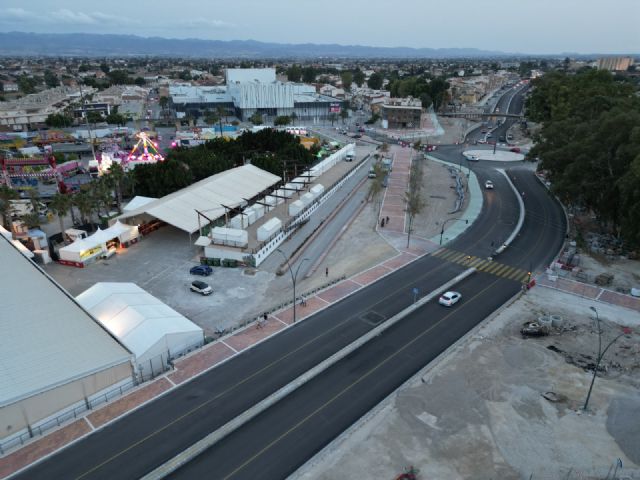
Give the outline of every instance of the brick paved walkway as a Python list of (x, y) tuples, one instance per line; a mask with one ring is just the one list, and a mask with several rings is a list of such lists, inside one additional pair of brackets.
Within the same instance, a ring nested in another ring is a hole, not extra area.
[(627, 308), (638, 311), (640, 311), (640, 298), (634, 297), (609, 290), (596, 286), (561, 277), (554, 281), (550, 280), (546, 274), (542, 274), (536, 280), (538, 285), (570, 293), (597, 301)]

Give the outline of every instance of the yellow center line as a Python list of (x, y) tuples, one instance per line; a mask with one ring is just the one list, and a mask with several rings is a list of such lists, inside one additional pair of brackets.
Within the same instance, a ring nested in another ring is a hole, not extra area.
[[(239, 387), (254, 379), (305, 348), (327, 336), (353, 319), (358, 317), (363, 312), (358, 312), (320, 334), (308, 340), (293, 350), (278, 358), (231, 386), (188, 411), (166, 424), (135, 442), (79, 475), (76, 479), (80, 480), (121, 456), (151, 439), (176, 424), (199, 411), (213, 402), (230, 393)], [(378, 306), (385, 304), (390, 298), (396, 297), (398, 293), (405, 290), (406, 286), (395, 290), (370, 307), (371, 311)], [(443, 263), (416, 278), (414, 281), (419, 281), (439, 270), (443, 269), (447, 264)]]
[[(408, 342), (346, 387), (297, 423), (268, 444), (223, 478), (226, 480), (233, 476), (271, 448), (306, 422), (346, 393), (378, 370), (387, 363), (423, 337), (455, 313), (455, 309), (430, 327)], [(471, 302), (499, 281), (497, 279), (472, 297), (465, 305)]]

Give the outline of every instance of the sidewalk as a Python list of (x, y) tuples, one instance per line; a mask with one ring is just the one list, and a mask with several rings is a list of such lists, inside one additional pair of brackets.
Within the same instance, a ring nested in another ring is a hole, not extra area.
[(623, 294), (596, 286), (580, 282), (566, 278), (559, 277), (555, 280), (550, 280), (547, 274), (542, 274), (536, 279), (537, 285), (576, 295), (596, 301), (626, 308), (640, 312), (640, 299), (629, 295)]

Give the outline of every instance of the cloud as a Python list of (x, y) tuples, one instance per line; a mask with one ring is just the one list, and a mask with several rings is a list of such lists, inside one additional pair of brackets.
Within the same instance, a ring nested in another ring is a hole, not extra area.
[(181, 26), (185, 27), (198, 28), (211, 28), (220, 29), (233, 28), (237, 26), (231, 23), (220, 20), (203, 18), (194, 18), (192, 19), (187, 19), (176, 22)]
[(35, 14), (21, 8), (8, 8), (3, 11), (2, 15), (6, 20), (10, 19), (15, 20), (30, 20), (34, 18)]
[(66, 9), (60, 9), (45, 15), (20, 8), (8, 8), (0, 12), (0, 18), (14, 22), (25, 22), (44, 25), (54, 23), (58, 25), (62, 24), (67, 25), (130, 25), (138, 23), (129, 18), (108, 14), (101, 12), (92, 12), (88, 13)]

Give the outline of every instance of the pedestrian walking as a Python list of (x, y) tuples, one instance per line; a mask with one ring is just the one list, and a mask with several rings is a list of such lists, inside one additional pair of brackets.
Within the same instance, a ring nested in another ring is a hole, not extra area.
[(328, 267), (326, 267), (325, 272), (325, 277), (328, 277), (329, 271)]
[(306, 297), (303, 295), (301, 295), (300, 300), (300, 304), (302, 307), (306, 307), (307, 303), (306, 302)]
[(268, 318), (268, 314), (266, 312), (263, 314), (263, 318), (265, 324), (266, 323)]
[(386, 217), (385, 221), (386, 219), (386, 224), (390, 223), (389, 222), (389, 218), (387, 215)]
[(380, 224), (383, 229), (385, 225), (385, 219), (383, 218), (382, 217), (381, 222)]

